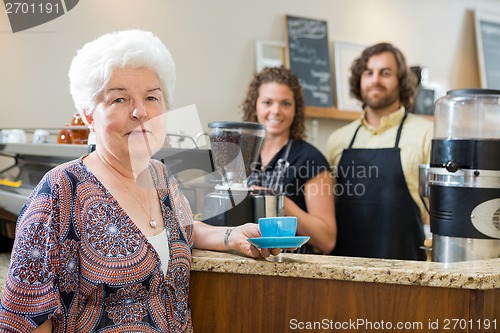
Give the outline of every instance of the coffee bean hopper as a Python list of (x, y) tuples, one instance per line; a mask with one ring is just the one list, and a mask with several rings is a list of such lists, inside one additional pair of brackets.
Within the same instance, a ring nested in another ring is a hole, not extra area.
[(430, 208), (430, 223), (432, 234), (432, 260), (439, 262), (451, 262), (495, 258), (500, 257), (500, 91), (483, 89), (451, 90), (435, 102), (434, 129), (434, 138), (432, 142), (430, 163), (427, 176)]
[(256, 190), (247, 186), (247, 178), (251, 173), (253, 167), (259, 156), (265, 134), (265, 126), (258, 123), (246, 122), (212, 122), (208, 124), (211, 149), (214, 167), (218, 171), (220, 178), (214, 186), (215, 191), (207, 195), (204, 202), (203, 221), (212, 225), (240, 225), (247, 222), (258, 222), (258, 218), (283, 215), (284, 196), (269, 190)]

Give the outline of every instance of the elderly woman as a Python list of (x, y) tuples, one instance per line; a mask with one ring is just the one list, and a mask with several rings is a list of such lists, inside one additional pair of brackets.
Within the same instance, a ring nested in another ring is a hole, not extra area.
[(190, 263), (192, 247), (216, 250), (237, 250), (250, 257), (269, 256), (270, 250), (258, 250), (247, 242), (247, 238), (260, 236), (257, 224), (247, 224), (236, 228), (214, 227), (193, 220), (189, 206), (176, 181), (162, 163), (150, 158), (163, 144), (165, 137), (164, 115), (171, 104), (175, 83), (175, 65), (165, 45), (151, 33), (138, 30), (128, 30), (105, 35), (85, 45), (74, 58), (69, 72), (71, 92), (77, 109), (86, 120), (96, 139), (96, 150), (92, 153), (59, 166), (48, 172), (34, 190), (20, 213), (10, 267), (0, 309), (0, 332), (192, 332), (191, 317), (188, 305)]
[(297, 76), (290, 70), (282, 66), (267, 68), (256, 74), (248, 87), (247, 95), (242, 105), (245, 121), (258, 122), (266, 126), (266, 135), (260, 155), (259, 161), (249, 179), (249, 185), (271, 188), (285, 194), (285, 215), (298, 217), (297, 234), (311, 237), (308, 243), (298, 251), (305, 253), (330, 253), (336, 242), (336, 229), (333, 192), (333, 183), (328, 162), (319, 150), (305, 141), (304, 110), (303, 92)]

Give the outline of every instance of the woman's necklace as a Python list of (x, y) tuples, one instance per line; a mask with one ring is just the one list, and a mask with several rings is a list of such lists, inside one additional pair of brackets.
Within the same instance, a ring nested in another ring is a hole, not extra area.
[[(149, 214), (143, 205), (121, 179), (115, 174), (115, 170), (112, 166), (108, 166), (98, 154), (100, 160), (105, 166), (105, 167), (109, 168), (111, 172), (114, 176), (123, 186), (132, 197), (133, 197), (143, 210), (145, 214), (149, 216), (149, 225), (154, 229), (158, 228), (157, 227), (157, 223), (152, 216), (152, 204), (150, 201), (149, 210)], [(148, 200), (150, 198), (150, 194), (149, 177), (146, 178), (147, 184), (147, 196)], [(152, 177), (151, 173), (150, 171), (150, 174)]]

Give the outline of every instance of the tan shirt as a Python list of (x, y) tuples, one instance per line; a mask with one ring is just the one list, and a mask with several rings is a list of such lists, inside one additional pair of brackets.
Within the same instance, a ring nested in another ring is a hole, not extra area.
[[(365, 121), (365, 113), (358, 119), (338, 129), (329, 137), (326, 147), (326, 157), (332, 167), (332, 170), (335, 171), (342, 155), (343, 150), (347, 148), (353, 137), (356, 130), (361, 123), (362, 125), (358, 132), (352, 148), (369, 148), (373, 149), (394, 147), (398, 128), (406, 110), (402, 106), (399, 110), (381, 119), (379, 128), (375, 129)], [(431, 142), (433, 134), (433, 123), (425, 118), (409, 113), (404, 123), (401, 135), (399, 146), (401, 149), (401, 159), (403, 171), (408, 188), (412, 197), (422, 212), (423, 220), (427, 222), (427, 213), (423, 204), (418, 194), (418, 180), (419, 164), (428, 164), (430, 159)]]

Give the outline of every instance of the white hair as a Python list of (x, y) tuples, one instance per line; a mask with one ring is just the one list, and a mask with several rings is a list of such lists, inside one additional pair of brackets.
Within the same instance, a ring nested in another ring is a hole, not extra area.
[(108, 83), (115, 68), (124, 68), (125, 66), (146, 67), (157, 73), (168, 109), (172, 106), (176, 79), (175, 72), (175, 64), (169, 51), (162, 41), (151, 32), (135, 29), (130, 29), (106, 34), (84, 45), (77, 53), (73, 60), (69, 70), (70, 90), (76, 109), (85, 120), (84, 114), (92, 115), (96, 106), (98, 96)]

